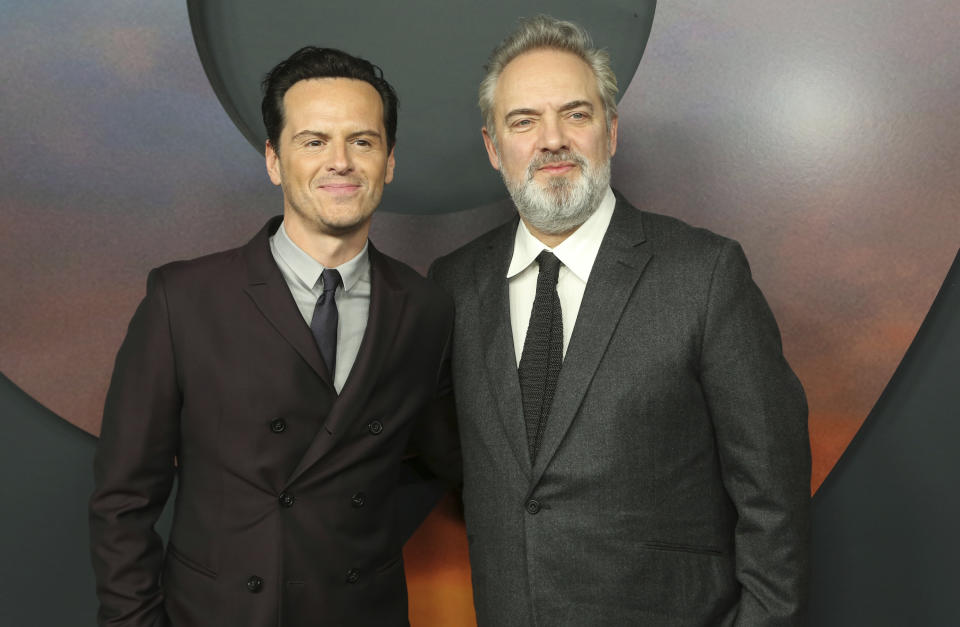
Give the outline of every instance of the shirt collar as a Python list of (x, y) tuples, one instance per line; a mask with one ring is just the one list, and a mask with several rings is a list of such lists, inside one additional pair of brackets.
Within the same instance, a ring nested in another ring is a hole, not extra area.
[(511, 279), (524, 270), (533, 262), (542, 250), (551, 250), (566, 267), (585, 283), (588, 279), (605, 233), (611, 220), (616, 201), (612, 191), (609, 186), (598, 208), (587, 220), (559, 245), (551, 249), (531, 234), (522, 220), (520, 219), (515, 239), (513, 256), (507, 272), (507, 278)]
[[(273, 238), (278, 254), (290, 268), (299, 280), (311, 290), (320, 288), (320, 278), (325, 267), (293, 242), (285, 230), (282, 222)], [(369, 265), (368, 246), (368, 239), (359, 253), (352, 259), (336, 267), (341, 276), (344, 291), (349, 292), (360, 279), (369, 276)]]

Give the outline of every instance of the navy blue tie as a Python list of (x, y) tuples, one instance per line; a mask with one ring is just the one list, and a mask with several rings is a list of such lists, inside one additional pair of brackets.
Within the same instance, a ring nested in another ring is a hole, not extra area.
[(537, 281), (535, 298), (521, 356), (518, 373), (531, 463), (534, 463), (542, 440), (563, 359), (563, 328), (561, 307), (556, 288), (561, 263), (551, 252), (543, 250), (537, 258), (540, 267)]
[(335, 297), (335, 290), (341, 282), (341, 277), (338, 271), (334, 269), (326, 269), (322, 271), (323, 285), (323, 291), (318, 300), (315, 308), (310, 327), (328, 370), (332, 383), (335, 379), (337, 342), (338, 314)]

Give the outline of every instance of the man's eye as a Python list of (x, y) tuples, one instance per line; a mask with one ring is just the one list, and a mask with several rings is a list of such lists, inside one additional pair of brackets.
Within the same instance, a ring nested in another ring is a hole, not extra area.
[(358, 139), (354, 141), (357, 146), (365, 147), (369, 147), (371, 144), (368, 140), (362, 139)]
[(583, 120), (587, 119), (587, 115), (585, 113), (581, 112), (573, 112), (570, 117), (575, 120)]
[(532, 120), (528, 119), (523, 119), (515, 121), (514, 124), (515, 127), (519, 127), (528, 126), (532, 124)]
[(322, 141), (320, 140), (310, 140), (312, 141), (308, 141), (305, 145), (309, 147), (318, 147), (322, 146)]

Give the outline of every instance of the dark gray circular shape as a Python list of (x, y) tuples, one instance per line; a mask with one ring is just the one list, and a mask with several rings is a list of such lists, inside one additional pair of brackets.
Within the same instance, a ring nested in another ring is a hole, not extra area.
[(589, 30), (596, 44), (609, 50), (622, 94), (632, 80), (650, 33), (656, 0), (513, 2), (394, 2), (361, 0), (339, 3), (293, 0), (281, 4), (250, 0), (187, 0), (194, 40), (206, 73), (224, 109), (251, 144), (263, 152), (265, 136), (260, 114), (260, 81), (271, 67), (305, 44), (339, 48), (378, 64), (400, 95), (396, 178), (386, 188), (380, 210), (404, 213), (438, 214), (475, 207), (505, 198), (503, 183), (489, 164), (481, 142), (479, 113), (476, 103), (477, 89), (488, 54), (515, 26), (520, 17), (544, 13), (577, 22)]

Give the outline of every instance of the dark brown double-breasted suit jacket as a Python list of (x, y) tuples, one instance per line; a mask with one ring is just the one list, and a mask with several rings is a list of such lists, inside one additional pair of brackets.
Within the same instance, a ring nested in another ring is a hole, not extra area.
[[(415, 271), (370, 247), (371, 301), (365, 335), (350, 376), (338, 396), (317, 347), (270, 252), (268, 239), (281, 220), (274, 218), (244, 247), (155, 269), (119, 353), (108, 396), (95, 464), (96, 488), (91, 500), (91, 539), (103, 625), (138, 627), (274, 627), (408, 624), (397, 494), (398, 464), (413, 447), (429, 465), (454, 479), (459, 470), (458, 443), (452, 420), (448, 367), (453, 311), (449, 298)], [(153, 528), (177, 476), (179, 481), (169, 545), (164, 549)]]
[(507, 274), (518, 221), (509, 222), (435, 263), (430, 273), (454, 298), (456, 310), (453, 369), (464, 463), (463, 494), (477, 616), (481, 627), (585, 627), (606, 625), (656, 627), (767, 627), (803, 625), (806, 602), (810, 459), (804, 393), (782, 354), (779, 333), (771, 311), (753, 280), (742, 250), (735, 242), (665, 216), (639, 211), (620, 197), (599, 249), (565, 355), (539, 453), (530, 461), (511, 328)]

